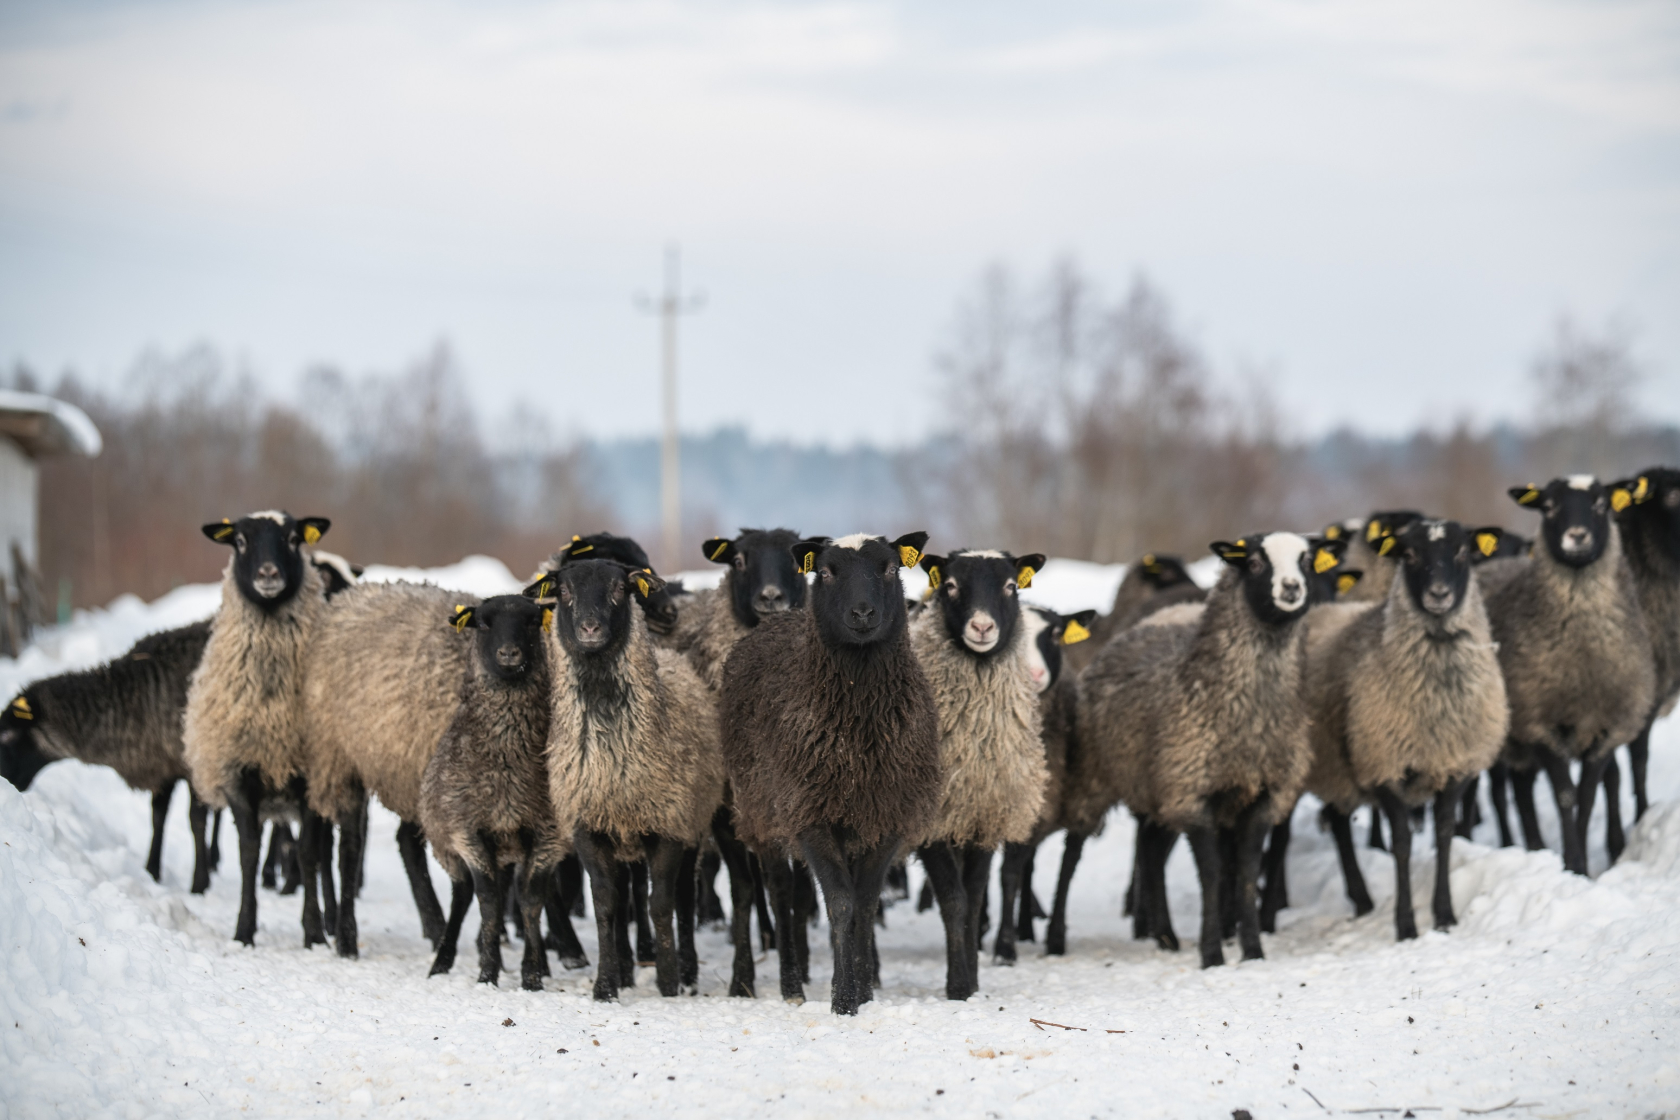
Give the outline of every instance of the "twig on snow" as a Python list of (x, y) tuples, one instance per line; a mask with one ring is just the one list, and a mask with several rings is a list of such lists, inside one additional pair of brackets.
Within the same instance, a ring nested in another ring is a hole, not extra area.
[(1042, 1031), (1046, 1026), (1059, 1028), (1068, 1031), (1076, 1031), (1086, 1032), (1087, 1028), (1071, 1026), (1030, 1017), (1029, 1021)]
[(1311, 1098), (1323, 1111), (1329, 1112), (1330, 1110), (1310, 1090), (1303, 1087), (1303, 1092)]

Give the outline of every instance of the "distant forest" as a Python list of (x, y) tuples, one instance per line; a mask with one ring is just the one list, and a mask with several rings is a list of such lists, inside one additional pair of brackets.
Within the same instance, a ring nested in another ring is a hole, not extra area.
[[(950, 400), (964, 402), (948, 431), (906, 450), (820, 448), (755, 438), (740, 427), (682, 439), (686, 546), (676, 567), (703, 567), (698, 541), (745, 526), (788, 526), (808, 534), (929, 530), (943, 547), (986, 545), (1115, 563), (1152, 551), (1199, 555), (1213, 539), (1280, 526), (1306, 530), (1376, 509), (1406, 508), (1533, 533), (1532, 519), (1509, 502), (1506, 486), (1586, 470), (1612, 479), (1656, 463), (1680, 464), (1680, 428), (1641, 425), (1631, 403), (1641, 375), (1623, 334), (1588, 332), (1561, 320), (1531, 367), (1536, 411), (1523, 423), (1417, 432), (1404, 438), (1373, 438), (1348, 429), (1304, 441), (1284, 433), (1263, 385), (1238, 398), (1223, 391), (1155, 288), (1143, 279), (1108, 301), (1076, 267), (1061, 264), (1030, 284), (999, 268), (986, 273), (964, 300), (937, 362)], [(85, 608), (129, 591), (149, 599), (183, 583), (215, 580), (226, 557), (197, 533), (199, 523), (268, 507), (333, 519), (325, 546), (359, 563), (437, 566), (474, 552), (497, 556), (522, 575), (572, 535), (606, 528), (637, 535), (658, 563), (659, 445), (655, 437), (558, 445), (538, 426), (494, 448), (485, 440), (454, 357), (442, 344), (396, 375), (352, 377), (325, 366), (304, 375), (295, 403), (271, 399), (212, 347), (143, 356), (119, 389), (94, 388), (68, 373), (51, 383), (20, 366), (3, 379), (12, 387), (48, 392), (85, 408), (106, 439), (99, 459), (48, 459), (41, 470), (41, 572), (46, 594)]]

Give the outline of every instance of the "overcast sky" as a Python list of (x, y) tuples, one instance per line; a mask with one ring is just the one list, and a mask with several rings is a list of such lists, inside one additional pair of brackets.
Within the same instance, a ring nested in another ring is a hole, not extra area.
[(743, 421), (759, 434), (832, 441), (914, 439), (940, 421), (930, 364), (958, 297), (991, 260), (1036, 272), (1066, 253), (1116, 291), (1139, 269), (1158, 282), (1221, 374), (1268, 369), (1284, 413), (1303, 435), (1343, 422), (1383, 433), (1467, 415), (1524, 419), (1532, 409), (1526, 369), (1561, 311), (1595, 328), (1615, 318), (1635, 329), (1647, 415), (1680, 421), (1680, 6), (1671, 0), (1075, 3), (609, 3), (160, 0), (75, 5), (12, 0), (0, 8), (0, 360), (118, 380), (142, 348), (208, 341), (244, 359), (280, 394), (309, 362), (392, 370), (447, 337), (490, 420), (518, 406), (546, 410), (558, 430), (601, 435), (652, 431), (657, 421), (657, 333), (632, 298), (658, 285), (661, 244), (676, 237), (708, 305), (684, 327), (684, 427)]

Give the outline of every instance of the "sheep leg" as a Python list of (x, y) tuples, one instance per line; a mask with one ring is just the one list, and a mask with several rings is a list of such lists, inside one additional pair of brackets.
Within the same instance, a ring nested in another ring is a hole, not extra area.
[(760, 951), (769, 952), (776, 947), (775, 932), (769, 909), (766, 872), (762, 862), (756, 853), (749, 852), (748, 857), (753, 883), (753, 900), (757, 915), (760, 941)]
[(1436, 852), (1436, 870), (1433, 906), (1435, 929), (1444, 930), (1456, 924), (1450, 889), (1451, 845), (1456, 834), (1454, 815), (1463, 798), (1463, 792), (1474, 779), (1461, 779), (1437, 793), (1434, 804), (1434, 821)]
[[(337, 930), (338, 916), (336, 891), (332, 873), (333, 839), (333, 827), (331, 821), (310, 813), (304, 820), (313, 821), (318, 847), (316, 870), (319, 882), (320, 902), (325, 928)], [(302, 827), (309, 827), (307, 823)]]
[(726, 809), (720, 808), (713, 820), (713, 836), (720, 855), (728, 869), (731, 895), (730, 931), (733, 950), (732, 972), (728, 993), (730, 997), (754, 998), (756, 977), (752, 951), (750, 922), (753, 903), (753, 880), (747, 851), (736, 837)]
[(164, 833), (168, 810), (177, 780), (171, 779), (152, 793), (151, 803), (152, 815), (152, 833), (146, 867), (148, 873), (156, 882), (161, 880), (161, 863)]
[(615, 928), (619, 903), (617, 885), (618, 872), (611, 838), (579, 826), (574, 833), (574, 847), (587, 872), (596, 916), (598, 943), (597, 974), (593, 990), (593, 998), (598, 1001), (616, 1000), (620, 989), (619, 950)]
[(866, 852), (855, 861), (852, 873), (854, 902), (853, 921), (854, 982), (859, 1003), (871, 1002), (875, 988), (881, 984), (879, 955), (874, 932), (876, 914), (880, 906), (880, 898), (887, 874), (894, 865), (899, 852), (899, 837), (888, 835), (873, 849)]
[(1582, 757), (1577, 792), (1575, 828), (1581, 861), (1581, 873), (1585, 875), (1587, 867), (1586, 848), (1588, 840), (1588, 830), (1598, 788), (1605, 780), (1609, 767), (1615, 764), (1613, 748), (1602, 751), (1596, 757), (1590, 752)]
[[(860, 1004), (859, 991), (856, 909), (858, 903), (856, 882), (844, 857), (842, 848), (830, 828), (819, 826), (808, 829), (799, 836), (800, 851), (820, 882), (830, 924), (833, 953), (833, 977), (831, 987), (831, 1012), (837, 1015), (855, 1015)], [(778, 909), (778, 931), (784, 920), (782, 912)]]
[(653, 936), (656, 971), (656, 985), (661, 996), (672, 997), (679, 994), (681, 970), (673, 928), (677, 882), (685, 857), (685, 847), (678, 841), (654, 835), (648, 835), (643, 838), (645, 876), (650, 889), (648, 903), (652, 920), (650, 932)]
[(700, 859), (700, 851), (698, 847), (684, 849), (676, 880), (675, 895), (677, 948), (680, 966), (680, 984), (692, 994), (697, 994), (698, 960), (694, 941), (698, 890), (697, 872)]
[(1645, 725), (1637, 737), (1628, 744), (1631, 776), (1635, 799), (1635, 822), (1641, 820), (1649, 808), (1647, 785), (1647, 773), (1649, 753), (1649, 740), (1655, 717), (1645, 723)]
[(1569, 761), (1541, 747), (1537, 752), (1551, 784), (1559, 818), (1563, 847), (1563, 859), (1566, 870), (1585, 876), (1587, 869), (1581, 828), (1578, 824), (1578, 792), (1572, 776)]
[(298, 793), (302, 807), (296, 850), (296, 856), (303, 885), (302, 921), (305, 948), (329, 944), (317, 894), (318, 875), (323, 858), (320, 848), (323, 832), (330, 837), (330, 825), (308, 808), (299, 782)]
[(716, 878), (723, 865), (720, 853), (712, 846), (702, 851), (698, 863), (698, 893), (696, 903), (696, 919), (698, 923), (721, 926), (726, 920), (721, 898), (716, 890)]
[[(1001, 898), (1000, 921), (994, 940), (994, 962), (1003, 965), (1013, 965), (1017, 960), (1016, 943), (1017, 922), (1016, 917), (1017, 900), (1021, 889), (1022, 873), (1032, 849), (1025, 843), (1006, 843), (1000, 870), (1000, 892)], [(1028, 922), (1030, 929), (1030, 912)]]
[(934, 891), (946, 936), (947, 966), (946, 992), (949, 1000), (965, 1000), (974, 993), (974, 980), (967, 968), (968, 955), (972, 941), (967, 913), (968, 900), (966, 896), (963, 869), (952, 847), (948, 844), (936, 841), (923, 846), (918, 852)]
[(556, 953), (563, 968), (570, 970), (588, 968), (589, 962), (571, 923), (574, 900), (580, 900), (583, 888), (581, 864), (574, 853), (570, 853), (553, 872), (554, 885), (547, 894), (546, 905), (550, 928), (544, 946)]
[(219, 842), (223, 816), (222, 810), (218, 808), (214, 812), (209, 845), (209, 868), (213, 872), (219, 868), (220, 852)]
[(1239, 842), (1237, 829), (1232, 828), (1219, 828), (1218, 835), (1220, 850), (1219, 911), (1222, 940), (1227, 940), (1237, 935), (1239, 905)]
[(1208, 825), (1191, 828), (1187, 833), (1200, 879), (1202, 911), (1200, 938), (1201, 964), (1203, 969), (1223, 965), (1220, 894), (1221, 886), (1221, 846), (1217, 829)]
[(629, 930), (633, 919), (633, 902), (631, 896), (632, 874), (628, 863), (620, 862), (616, 864), (615, 887), (618, 906), (614, 916), (614, 939), (617, 950), (618, 979), (621, 988), (634, 987), (637, 959), (632, 950)]
[(282, 837), (281, 860), (279, 866), (281, 880), (279, 894), (283, 896), (295, 895), (301, 885), (301, 873), (296, 839), (292, 836), (289, 822), (277, 822), (284, 826)]
[(1165, 866), (1179, 834), (1154, 822), (1146, 822), (1144, 858), (1140, 866), (1137, 904), (1142, 910), (1146, 937), (1152, 936), (1160, 949), (1175, 952), (1179, 950), (1180, 944), (1172, 925), (1165, 884)]
[(1033, 891), (1033, 879), (1038, 843), (1026, 845), (1026, 856), (1021, 868), (1021, 880), (1015, 940), (1031, 942), (1035, 940), (1034, 918), (1045, 916)]
[(1382, 833), (1381, 812), (1376, 806), (1371, 806), (1368, 845), (1371, 850), (1387, 850)]
[(1456, 835), (1465, 839), (1472, 839), (1475, 827), (1480, 823), (1481, 817), (1479, 799), (1479, 775), (1472, 775), (1466, 780), (1457, 810), (1458, 816)]
[(208, 807), (191, 788), (189, 783), (189, 825), (194, 845), (194, 867), (190, 893), (203, 894), (208, 889), (210, 874), (210, 865), (206, 832)]
[(1511, 774), (1512, 786), (1524, 839), (1524, 845), (1527, 851), (1539, 851), (1545, 848), (1544, 838), (1539, 825), (1534, 798), (1534, 788), (1538, 772), (1534, 769), (1512, 769)]
[(533, 842), (527, 840), (525, 844), (525, 859), (522, 865), (523, 874), (519, 882), (519, 900), (524, 932), (524, 942), (521, 966), (521, 988), (526, 991), (543, 991), (543, 977), (550, 974), (541, 928), (541, 919), (548, 892), (548, 885), (551, 879), (550, 868), (536, 868), (532, 861)]
[(1085, 839), (1084, 834), (1068, 829), (1065, 836), (1064, 851), (1059, 870), (1056, 890), (1046, 934), (1046, 955), (1064, 955), (1066, 951), (1066, 924), (1068, 897), (1072, 878), (1079, 861)]
[(966, 946), (965, 964), (974, 990), (978, 990), (978, 963), (980, 948), (989, 912), (989, 886), (993, 849), (964, 844), (960, 850), (964, 881), (964, 895), (967, 902), (966, 918), (969, 930)]
[(1265, 883), (1259, 918), (1262, 932), (1275, 934), (1277, 913), (1289, 906), (1286, 875), (1286, 857), (1291, 838), (1291, 815), (1287, 814), (1272, 828), (1264, 859)]
[(932, 909), (935, 904), (934, 892), (931, 880), (925, 879), (918, 893), (916, 911), (921, 913)]
[(422, 830), (418, 824), (410, 821), (400, 821), (396, 834), (397, 845), (408, 877), (412, 895), (421, 920), (423, 936), (436, 948), (442, 935), (445, 920), (429, 874)]
[(277, 885), (279, 869), (283, 859), (281, 834), (283, 828), (288, 838), (291, 836), (288, 822), (277, 820), (270, 823), (267, 853), (263, 862), (261, 874), (261, 886), (265, 889), (275, 889)]
[(522, 928), (519, 917), (517, 884), (514, 873), (515, 869), (512, 865), (501, 865), (497, 871), (503, 903), (503, 908), (499, 921), (499, 930), (502, 941), (511, 945), (513, 938), (508, 931), (508, 921), (512, 921), (519, 936), (523, 937)]
[[(355, 905), (359, 893), (367, 812), (366, 794), (358, 788), (354, 802), (354, 807), (339, 820), (339, 896), (336, 951), (340, 957), (353, 959), (359, 957), (359, 935)], [(483, 917), (499, 932), (502, 925), (497, 917), (500, 911), (491, 911)], [(494, 877), (493, 869), (487, 873)]]
[[(492, 866), (485, 869), (472, 868), (472, 878), (478, 902), (481, 925), (477, 940), (480, 971), (478, 977), (478, 983), (497, 986), (502, 968), (501, 954), (502, 918), (504, 899), (502, 878), (498, 867)], [(494, 858), (494, 849), (485, 844), (490, 850), (481, 853), (479, 858)]]
[(263, 790), (262, 778), (256, 770), (246, 769), (240, 776), (227, 797), (239, 840), (241, 883), (241, 900), (234, 939), (249, 947), (253, 945), (257, 922), (257, 897), (258, 865), (261, 854), (261, 825), (258, 812)]
[(767, 857), (760, 855), (760, 865), (765, 874), (769, 905), (774, 910), (774, 926), (781, 995), (786, 1002), (795, 1005), (802, 1004), (805, 999), (796, 951), (793, 944), (795, 919), (793, 912), (793, 869), (787, 856)]
[(636, 927), (636, 961), (639, 966), (655, 965), (657, 956), (654, 931), (649, 918), (649, 899), (650, 877), (646, 861), (642, 860), (630, 864), (632, 904)]
[(797, 864), (792, 864), (793, 940), (794, 953), (802, 983), (810, 983), (808, 926), (815, 921), (818, 905), (816, 884), (809, 870)]
[(586, 917), (584, 898), (586, 894), (583, 865), (575, 851), (568, 854), (557, 867), (556, 873), (562, 897), (570, 899), (568, 912), (571, 917), (581, 919)]
[(1235, 827), (1237, 854), (1236, 881), (1236, 903), (1238, 910), (1238, 932), (1243, 960), (1264, 959), (1258, 913), (1259, 897), (1258, 882), (1265, 840), (1270, 830), (1267, 822), (1275, 807), (1271, 794), (1265, 794), (1241, 812)]
[(1412, 900), (1410, 875), (1411, 831), (1410, 815), (1404, 802), (1392, 788), (1385, 786), (1376, 789), (1376, 796), (1389, 819), (1392, 835), (1396, 883), (1395, 908), (1395, 921), (1398, 940), (1416, 939), (1417, 931)]
[(1624, 849), (1626, 841), (1622, 818), (1620, 796), (1620, 770), (1615, 754), (1611, 752), (1604, 770), (1602, 780), (1606, 801), (1606, 848), (1612, 865), (1616, 862)]
[(1503, 762), (1497, 762), (1487, 770), (1490, 798), (1499, 834), (1501, 847), (1513, 847), (1514, 839), (1509, 822), (1507, 808), (1507, 788), (1509, 781), (1509, 769)]
[(1151, 824), (1145, 818), (1135, 817), (1134, 850), (1130, 876), (1123, 903), (1122, 916), (1129, 915), (1132, 919), (1132, 935), (1134, 940), (1146, 940), (1152, 936), (1152, 917), (1147, 900), (1147, 866), (1155, 837)]
[(459, 936), (465, 915), (473, 899), (473, 888), (470, 873), (463, 868), (461, 878), (451, 877), (451, 900), (450, 911), (438, 945), (434, 961), (428, 975), (433, 976), (449, 972), (456, 958)]
[(1351, 817), (1330, 805), (1326, 805), (1324, 811), (1334, 838), (1347, 894), (1355, 909), (1355, 917), (1360, 917), (1371, 912), (1374, 906), (1357, 859), (1357, 851), (1352, 833)]

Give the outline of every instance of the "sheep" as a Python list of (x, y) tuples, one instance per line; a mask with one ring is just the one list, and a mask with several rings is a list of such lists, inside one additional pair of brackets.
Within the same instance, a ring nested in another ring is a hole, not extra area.
[[(1542, 512), (1541, 542), (1526, 559), (1499, 562), (1516, 568), (1487, 594), (1487, 607), (1510, 702), (1510, 732), (1501, 759), (1512, 769), (1525, 833), (1531, 848), (1540, 843), (1532, 796), (1535, 768), (1545, 768), (1559, 812), (1566, 869), (1586, 875), (1585, 832), (1597, 788), (1616, 747), (1636, 738), (1655, 706), (1657, 682), (1650, 638), (1635, 582), (1611, 515), (1611, 492), (1589, 474), (1509, 490), (1518, 505)], [(1570, 760), (1581, 761), (1580, 787), (1571, 779)]]
[(552, 702), (552, 681), (545, 639), (554, 611), (520, 595), (500, 595), (474, 606), (460, 605), (450, 614), (450, 625), (471, 641), (470, 669), (461, 685), (459, 704), (423, 773), (419, 803), (420, 823), (452, 885), (451, 909), (430, 975), (447, 972), (453, 965), (460, 929), (471, 894), (476, 892), (480, 908), (479, 983), (496, 984), (501, 970), (500, 944), (503, 901), (500, 868), (519, 865), (518, 896), (524, 932), (523, 989), (539, 992), (548, 969), (540, 921), (549, 879), (569, 847), (568, 836), (558, 823), (550, 801), (545, 761)]
[[(1505, 687), (1480, 590), (1472, 570), (1472, 555), (1496, 549), (1498, 535), (1450, 521), (1417, 519), (1381, 541), (1378, 552), (1397, 569), (1386, 604), (1354, 604), (1331, 619), (1313, 617), (1308, 643), (1307, 692), (1313, 757), (1306, 788), (1324, 800), (1332, 820), (1348, 894), (1362, 913), (1371, 906), (1345, 823), (1354, 804), (1374, 799), (1388, 817), (1394, 838), (1397, 939), (1418, 936), (1410, 895), (1410, 807), (1433, 801), (1437, 856), (1433, 912), (1437, 930), (1455, 925), (1449, 882), (1451, 841), (1464, 786), (1497, 758), (1509, 727)], [(1282, 862), (1286, 833), (1274, 858)]]
[(670, 644), (687, 655), (697, 672), (715, 694), (721, 687), (724, 663), (734, 645), (765, 617), (805, 607), (807, 580), (794, 568), (791, 550), (801, 539), (795, 531), (783, 528), (766, 530), (742, 528), (736, 539), (712, 538), (703, 543), (703, 552), (708, 561), (728, 566), (721, 584), (715, 589), (700, 591), (684, 598), (680, 616)]
[(1212, 545), (1227, 566), (1194, 619), (1136, 627), (1113, 638), (1082, 676), (1078, 714), (1081, 756), (1096, 761), (1100, 786), (1117, 791), (1141, 822), (1138, 899), (1145, 923), (1163, 942), (1174, 943), (1165, 903), (1164, 862), (1176, 832), (1188, 832), (1202, 884), (1201, 962), (1204, 968), (1221, 964), (1221, 846), (1235, 848), (1238, 923), (1244, 960), (1262, 957), (1255, 892), (1261, 841), (1279, 814), (1294, 806), (1310, 762), (1305, 709), (1301, 695), (1301, 619), (1305, 617), (1313, 568), (1337, 563), (1346, 548), (1342, 540), (1327, 540), (1315, 548), (1299, 534), (1276, 532)]
[[(1656, 684), (1655, 705), (1629, 748), (1637, 821), (1649, 807), (1646, 780), (1650, 731), (1656, 719), (1671, 712), (1680, 694), (1680, 469), (1653, 466), (1634, 477), (1610, 484), (1611, 503), (1651, 639)], [(1607, 783), (1615, 763), (1606, 769), (1607, 797), (1614, 797)]]
[(961, 550), (947, 556), (927, 555), (920, 560), (935, 594), (933, 604), (910, 625), (911, 643), (933, 691), (939, 713), (941, 765), (947, 777), (938, 818), (919, 840), (917, 853), (932, 882), (946, 932), (948, 998), (962, 1001), (978, 990), (977, 956), (985, 894), (994, 849), (1003, 842), (1026, 843), (1039, 817), (1048, 777), (1037, 690), (1027, 667), (1018, 593), (1045, 564), (1042, 553), (1017, 557), (995, 550)]
[(1392, 535), (1423, 515), (1414, 510), (1375, 511), (1361, 523), (1356, 520), (1326, 526), (1322, 533), (1324, 539), (1345, 541), (1349, 545), (1345, 563), (1366, 573), (1366, 577), (1342, 595), (1346, 600), (1356, 602), (1383, 602), (1387, 600), (1392, 572), (1391, 566), (1377, 563), (1377, 549), (1384, 538)]
[(554, 679), (546, 755), (552, 806), (588, 871), (600, 937), (594, 999), (610, 1000), (633, 981), (632, 961), (623, 959), (618, 934), (624, 902), (619, 863), (647, 859), (656, 942), (657, 985), (663, 997), (697, 984), (692, 905), (678, 919), (679, 948), (671, 924), (679, 876), (693, 873), (693, 857), (722, 801), (723, 761), (718, 743), (715, 703), (682, 654), (652, 645), (641, 612), (630, 607), (633, 600), (645, 601), (663, 582), (648, 569), (633, 570), (609, 560), (583, 560), (561, 566), (526, 589), (528, 596), (556, 599), (556, 617), (546, 641)]
[[(1022, 611), (1023, 646), (1029, 678), (1039, 695), (1042, 741), (1048, 778), (1044, 788), (1043, 807), (1026, 842), (1006, 842), (1000, 870), (1001, 913), (999, 930), (994, 940), (994, 960), (1007, 965), (1016, 962), (1016, 939), (1033, 940), (1033, 900), (1031, 880), (1035, 851), (1044, 838), (1066, 827), (1065, 798), (1069, 756), (1075, 752), (1075, 718), (1078, 693), (1076, 676), (1064, 671), (1064, 647), (1088, 640), (1096, 611), (1088, 610), (1066, 615), (1035, 605)], [(1019, 916), (1013, 911), (1017, 892), (1020, 896)]]
[(1078, 650), (1067, 651), (1064, 655), (1069, 672), (1077, 676), (1083, 670), (1113, 635), (1126, 629), (1154, 612), (1183, 603), (1195, 603), (1205, 600), (1206, 590), (1195, 583), (1180, 557), (1162, 554), (1147, 553), (1136, 562), (1128, 566), (1109, 613), (1095, 618), (1089, 628), (1091, 639)]
[[(584, 559), (612, 560), (631, 568), (653, 572), (647, 553), (635, 539), (606, 532), (600, 532), (587, 536), (574, 535), (570, 543), (562, 550), (551, 555), (543, 564), (533, 580), (558, 570), (564, 564)], [(665, 638), (673, 633), (679, 616), (677, 597), (682, 591), (681, 581), (665, 582), (659, 589), (651, 591), (646, 601), (640, 603), (650, 633)]]
[[(0, 774), (21, 790), (27, 790), (40, 768), (63, 757), (111, 767), (131, 788), (151, 793), (153, 828), (146, 869), (155, 881), (160, 878), (165, 819), (177, 782), (191, 779), (183, 754), (181, 721), (190, 677), (198, 665), (211, 632), (208, 620), (144, 637), (122, 656), (90, 669), (37, 680), (25, 688), (0, 715)], [(207, 806), (189, 786), (191, 801), (189, 816), (195, 851), (191, 893), (203, 893), (208, 887), (212, 861), (206, 841)]]
[[(938, 813), (944, 782), (939, 746), (939, 717), (932, 690), (911, 643), (899, 572), (918, 562), (928, 534), (916, 531), (892, 541), (864, 534), (802, 540), (791, 549), (800, 572), (816, 572), (809, 609), (768, 616), (737, 644), (726, 663), (720, 697), (720, 720), (737, 833), (760, 854), (799, 853), (820, 880), (834, 944), (833, 1013), (851, 1015), (873, 996), (872, 928), (885, 876), (907, 843), (925, 835)], [(792, 932), (785, 918), (776, 922), (782, 996), (793, 1003), (804, 1001), (791, 947)], [(751, 994), (751, 949), (739, 925), (735, 927), (735, 979)]]

